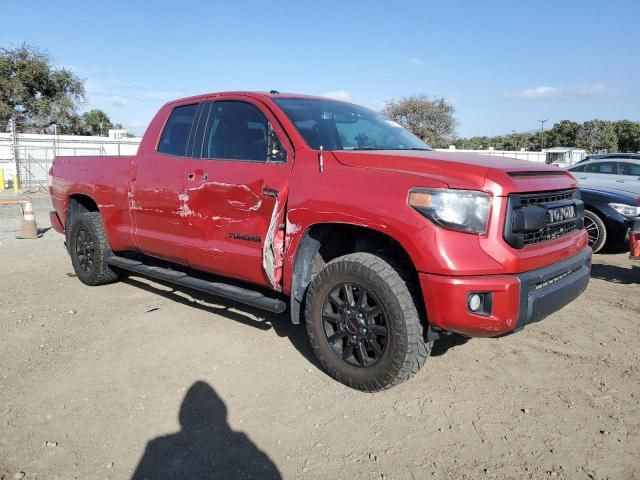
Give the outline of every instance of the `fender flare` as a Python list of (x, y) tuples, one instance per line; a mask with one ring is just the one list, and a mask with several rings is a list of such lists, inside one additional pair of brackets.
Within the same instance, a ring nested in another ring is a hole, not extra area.
[(290, 299), (290, 310), (291, 320), (293, 324), (299, 324), (304, 322), (303, 307), (308, 286), (311, 282), (312, 272), (313, 267), (312, 262), (321, 247), (322, 239), (330, 229), (329, 225), (325, 227), (320, 226), (319, 228), (306, 230), (298, 246), (295, 257), (293, 268)]

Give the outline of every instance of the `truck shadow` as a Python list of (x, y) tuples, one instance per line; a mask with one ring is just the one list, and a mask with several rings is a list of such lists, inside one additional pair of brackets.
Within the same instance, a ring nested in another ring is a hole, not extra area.
[(470, 339), (470, 338), (460, 335), (452, 333), (452, 334), (442, 336), (442, 337), (435, 341), (431, 351), (431, 356), (440, 356), (444, 354), (451, 349), (466, 344)]
[(256, 478), (270, 480), (277, 480), (282, 478), (276, 466), (267, 455), (263, 452), (242, 432), (233, 431), (227, 423), (227, 409), (225, 404), (212, 387), (203, 381), (197, 381), (189, 388), (180, 407), (179, 418), (181, 428), (179, 432), (155, 438), (147, 443), (144, 453), (132, 476), (132, 480), (152, 479), (156, 480), (171, 479)]
[(240, 303), (206, 294), (183, 287), (177, 287), (170, 283), (153, 279), (153, 283), (161, 285), (168, 289), (163, 289), (129, 276), (124, 276), (120, 281), (132, 286), (163, 297), (171, 301), (210, 313), (219, 315), (242, 324), (266, 331), (273, 329), (278, 336), (288, 338), (296, 349), (313, 365), (320, 368), (307, 337), (305, 326), (292, 324), (288, 311), (282, 314), (274, 314)]
[[(129, 275), (121, 277), (122, 282), (132, 286), (163, 297), (174, 302), (210, 313), (219, 315), (242, 324), (266, 331), (273, 329), (279, 337), (288, 338), (292, 345), (307, 361), (320, 370), (323, 370), (310, 345), (304, 324), (293, 324), (288, 311), (282, 314), (273, 314), (244, 304), (221, 298), (155, 279), (151, 280), (152, 284), (141, 281)], [(445, 354), (448, 350), (465, 344), (470, 338), (455, 334), (443, 336), (435, 342), (432, 348), (431, 356), (439, 356)], [(161, 285), (166, 288), (160, 288), (154, 285)]]
[(591, 268), (591, 277), (619, 284), (636, 284), (640, 283), (640, 265), (631, 265), (631, 268), (601, 264), (593, 264)]

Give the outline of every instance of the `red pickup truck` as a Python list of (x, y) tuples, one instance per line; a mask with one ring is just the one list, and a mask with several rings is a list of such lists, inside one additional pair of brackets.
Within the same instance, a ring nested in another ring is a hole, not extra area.
[(499, 336), (536, 322), (573, 300), (588, 286), (591, 254), (583, 224), (584, 206), (572, 175), (554, 167), (499, 157), (436, 152), (397, 123), (372, 110), (340, 101), (273, 91), (269, 93), (237, 92), (209, 94), (173, 101), (162, 107), (150, 124), (135, 156), (93, 157), (56, 157), (51, 170), (52, 226), (66, 237), (66, 245), (79, 280), (91, 286), (115, 281), (124, 270), (280, 313), (289, 308), (292, 323), (305, 321), (311, 345), (325, 370), (336, 379), (359, 390), (374, 391), (390, 387), (414, 375), (428, 357), (433, 341), (448, 331), (468, 336)]

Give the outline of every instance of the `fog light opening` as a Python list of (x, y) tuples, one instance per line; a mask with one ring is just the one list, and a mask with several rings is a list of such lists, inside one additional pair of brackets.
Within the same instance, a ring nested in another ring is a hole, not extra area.
[(491, 315), (492, 305), (492, 292), (474, 292), (468, 294), (467, 301), (468, 310), (475, 314), (482, 315), (486, 316)]

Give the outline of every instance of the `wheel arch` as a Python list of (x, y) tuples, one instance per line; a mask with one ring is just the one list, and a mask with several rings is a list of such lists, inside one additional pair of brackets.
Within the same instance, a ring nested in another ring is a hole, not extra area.
[[(303, 307), (307, 289), (313, 278), (328, 262), (335, 258), (351, 253), (362, 252), (377, 253), (392, 257), (410, 276), (409, 280), (417, 286), (418, 277), (416, 268), (409, 254), (399, 241), (388, 234), (376, 229), (355, 224), (335, 222), (337, 223), (319, 223), (308, 226), (301, 236), (294, 255), (291, 277), (290, 298), (290, 310), (292, 323), (297, 324), (303, 322)], [(420, 315), (424, 314), (424, 301), (417, 305)]]
[(90, 212), (100, 212), (99, 207), (93, 198), (88, 195), (81, 193), (74, 193), (69, 195), (67, 203), (67, 212), (66, 216), (63, 220), (65, 223), (65, 233), (67, 249), (69, 248), (70, 242), (70, 235), (73, 224), (73, 219), (79, 215)]

